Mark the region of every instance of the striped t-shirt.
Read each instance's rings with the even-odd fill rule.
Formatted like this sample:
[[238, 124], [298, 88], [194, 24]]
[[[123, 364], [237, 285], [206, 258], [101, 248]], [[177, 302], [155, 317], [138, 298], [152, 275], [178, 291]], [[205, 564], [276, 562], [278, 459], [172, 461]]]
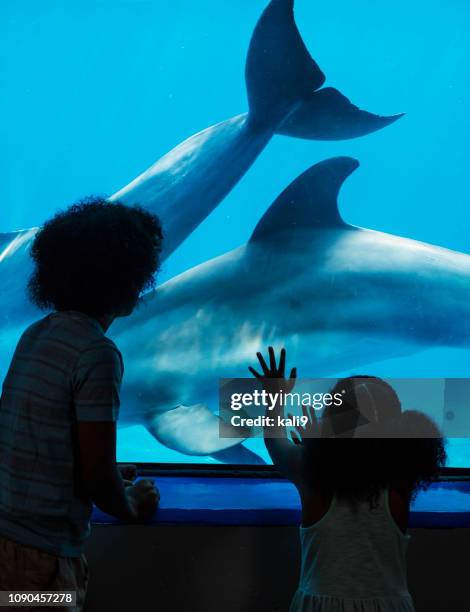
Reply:
[[32, 325], [24, 332], [17, 346], [9, 369], [4, 381], [0, 403], [0, 534], [24, 545], [41, 549], [63, 556], [79, 556], [83, 551], [83, 544], [90, 531], [91, 502], [79, 492], [76, 421], [116, 421], [119, 409], [119, 393], [123, 370], [122, 357], [115, 344], [105, 335], [98, 321], [82, 313], [74, 311], [63, 311], [50, 314]]

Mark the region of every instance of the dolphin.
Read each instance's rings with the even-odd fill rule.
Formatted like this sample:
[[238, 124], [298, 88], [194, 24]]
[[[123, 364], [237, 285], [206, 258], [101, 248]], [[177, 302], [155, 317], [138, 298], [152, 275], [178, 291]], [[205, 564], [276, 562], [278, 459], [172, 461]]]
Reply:
[[[361, 110], [333, 87], [323, 87], [325, 76], [305, 47], [294, 20], [293, 0], [272, 0], [261, 16], [254, 30], [247, 56], [245, 74], [249, 110], [192, 136], [177, 146], [130, 183], [108, 198], [110, 202], [119, 201], [129, 204], [137, 203], [158, 215], [162, 222], [165, 235], [162, 262], [183, 242], [233, 188], [275, 134], [315, 140], [339, 140], [363, 136], [392, 124], [403, 115], [381, 116]], [[0, 234], [0, 375], [5, 372], [16, 341], [24, 328], [41, 314], [28, 302], [25, 290], [27, 280], [32, 270], [29, 249], [38, 228], [33, 228]], [[199, 408], [201, 438], [208, 437], [202, 432], [218, 429], [218, 423], [204, 406]], [[134, 410], [139, 413], [138, 403], [129, 398]], [[129, 369], [135, 372], [138, 368], [139, 358]], [[233, 459], [228, 448], [222, 450]], [[182, 445], [182, 451], [188, 444], [187, 439]], [[199, 450], [188, 448], [190, 452]]]
[[[278, 134], [314, 140], [339, 140], [362, 136], [383, 128], [398, 120], [403, 115], [381, 116], [361, 110], [334, 88], [319, 88], [324, 84], [325, 76], [305, 47], [294, 20], [293, 0], [272, 0], [261, 16], [253, 32], [247, 55], [245, 73], [249, 111], [212, 126], [190, 137], [166, 154], [130, 183], [109, 197], [109, 201], [119, 201], [129, 204], [139, 204], [159, 216], [164, 229], [165, 237], [161, 261], [165, 260], [217, 206], [246, 172], [273, 136]], [[29, 248], [38, 228], [0, 234], [0, 327], [24, 326], [38, 313], [28, 302], [24, 289], [32, 267], [29, 255]]]
[[[247, 368], [256, 352], [269, 345], [286, 346], [292, 362], [307, 376], [315, 378], [358, 367], [390, 357], [408, 354], [433, 346], [468, 347], [470, 338], [467, 322], [470, 299], [470, 256], [419, 241], [346, 224], [338, 211], [337, 198], [342, 183], [360, 165], [355, 159], [340, 157], [321, 162], [304, 172], [276, 199], [258, 223], [248, 243], [175, 276], [144, 297], [145, 305], [131, 318], [118, 321], [111, 334], [124, 353], [128, 366], [123, 390], [124, 404], [123, 422], [141, 422], [165, 446], [191, 454], [209, 454], [241, 441], [220, 438], [216, 418], [209, 416], [218, 407], [218, 378], [247, 377]], [[198, 420], [210, 422], [212, 427], [197, 428]]]

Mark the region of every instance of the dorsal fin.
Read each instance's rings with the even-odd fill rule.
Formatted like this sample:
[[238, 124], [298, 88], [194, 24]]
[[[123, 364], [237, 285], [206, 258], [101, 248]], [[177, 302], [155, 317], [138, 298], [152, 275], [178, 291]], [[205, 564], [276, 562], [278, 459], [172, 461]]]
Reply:
[[336, 157], [319, 163], [308, 169], [290, 184], [273, 203], [258, 223], [251, 237], [250, 242], [270, 239], [274, 235], [291, 232], [296, 229], [346, 226], [339, 213], [337, 203], [337, 197], [344, 180], [360, 165], [357, 160], [347, 157]]

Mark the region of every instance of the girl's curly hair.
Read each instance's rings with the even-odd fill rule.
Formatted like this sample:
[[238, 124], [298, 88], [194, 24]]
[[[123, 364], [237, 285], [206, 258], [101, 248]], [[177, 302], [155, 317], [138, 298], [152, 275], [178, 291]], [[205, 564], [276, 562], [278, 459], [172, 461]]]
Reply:
[[28, 284], [28, 293], [33, 302], [42, 309], [75, 310], [94, 315], [101, 315], [124, 311], [134, 303], [139, 293], [154, 286], [154, 276], [158, 269], [163, 237], [160, 219], [138, 206], [127, 206], [118, 202], [112, 203], [100, 197], [89, 197], [58, 213], [45, 223], [36, 235], [31, 248], [31, 254], [35, 267]]
[[[402, 412], [399, 398], [391, 386], [381, 379], [362, 376], [339, 380], [331, 393], [343, 393], [345, 402], [346, 428], [351, 424], [350, 412], [357, 411], [353, 426], [357, 426], [358, 418], [369, 411], [367, 419], [369, 423], [375, 418], [375, 422], [370, 430], [371, 435], [356, 439], [336, 429], [332, 437], [306, 438], [305, 444], [312, 470], [312, 484], [325, 493], [355, 502], [368, 501], [372, 508], [376, 505], [382, 490], [389, 487], [408, 493], [413, 500], [419, 490], [427, 488], [431, 482], [438, 477], [440, 468], [444, 466], [446, 461], [445, 440], [436, 424], [422, 412], [411, 410]], [[324, 416], [334, 420], [336, 408], [331, 408], [328, 415], [326, 407]], [[361, 397], [357, 387], [366, 385], [367, 389]], [[370, 405], [364, 407], [365, 400], [370, 400]], [[372, 406], [376, 413], [372, 417]]]

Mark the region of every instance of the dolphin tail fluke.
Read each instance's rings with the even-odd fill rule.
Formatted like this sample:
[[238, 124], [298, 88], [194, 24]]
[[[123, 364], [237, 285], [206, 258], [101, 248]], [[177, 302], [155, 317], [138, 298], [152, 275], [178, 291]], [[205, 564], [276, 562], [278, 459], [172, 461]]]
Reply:
[[337, 90], [329, 87], [319, 90], [325, 80], [325, 75], [308, 52], [295, 23], [293, 7], [294, 0], [271, 0], [255, 27], [248, 51], [245, 74], [250, 112], [249, 116], [253, 124], [272, 125], [275, 132], [295, 137], [317, 140], [343, 140], [365, 135], [390, 125], [403, 115], [379, 116], [359, 109]]
[[360, 109], [349, 101], [344, 95], [334, 88], [325, 88], [313, 93], [299, 106], [277, 127], [276, 132], [280, 134], [300, 138], [316, 140], [339, 140], [350, 139], [366, 135], [381, 129], [393, 123], [404, 115], [398, 114], [390, 116], [381, 116]]
[[246, 62], [245, 74], [250, 112], [250, 117], [253, 122], [276, 125], [302, 100], [306, 98], [323, 84], [325, 76], [307, 50], [295, 23], [293, 9], [293, 0], [272, 0], [259, 19], [252, 36]]

